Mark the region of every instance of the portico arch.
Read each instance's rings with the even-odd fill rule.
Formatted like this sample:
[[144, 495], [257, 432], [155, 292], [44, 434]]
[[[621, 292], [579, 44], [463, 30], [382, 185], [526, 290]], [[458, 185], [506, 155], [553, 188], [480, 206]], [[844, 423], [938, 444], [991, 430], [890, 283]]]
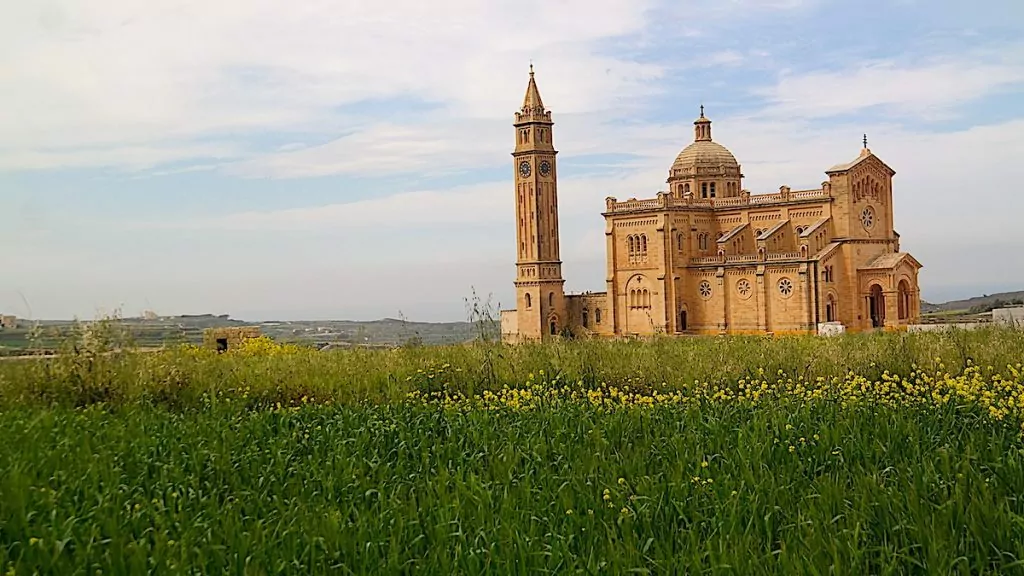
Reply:
[[885, 312], [886, 308], [885, 297], [882, 286], [877, 283], [872, 283], [869, 288], [867, 300], [867, 316], [870, 322], [871, 328], [882, 328], [885, 324]]
[[910, 299], [910, 289], [909, 284], [906, 279], [901, 279], [898, 284], [897, 294], [898, 318], [901, 322], [903, 322], [909, 319], [911, 306]]

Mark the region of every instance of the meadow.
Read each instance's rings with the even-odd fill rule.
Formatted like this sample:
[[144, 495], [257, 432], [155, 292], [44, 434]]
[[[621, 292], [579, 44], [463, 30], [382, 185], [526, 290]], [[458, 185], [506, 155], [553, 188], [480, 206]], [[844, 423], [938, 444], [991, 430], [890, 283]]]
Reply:
[[443, 574], [610, 573], [808, 574], [1024, 573], [1024, 365], [1024, 332], [995, 329], [918, 334], [890, 333], [837, 337], [729, 337], [610, 342], [578, 341], [512, 347], [486, 342], [469, 345], [319, 352], [260, 339], [223, 355], [187, 345], [144, 354], [119, 345], [115, 328], [99, 323], [70, 336], [59, 358], [0, 362], [0, 569], [13, 573], [420, 573]]

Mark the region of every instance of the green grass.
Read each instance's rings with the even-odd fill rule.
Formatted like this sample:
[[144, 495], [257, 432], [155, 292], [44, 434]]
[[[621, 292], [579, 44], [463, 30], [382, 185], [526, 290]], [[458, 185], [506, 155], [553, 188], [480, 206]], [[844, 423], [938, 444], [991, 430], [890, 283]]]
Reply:
[[191, 570], [206, 573], [401, 573], [464, 574], [686, 572], [729, 573], [825, 573], [870, 574], [1007, 572], [1022, 555], [1024, 462], [1015, 432], [954, 408], [940, 413], [782, 406], [776, 409], [664, 409], [607, 413], [571, 408], [530, 412], [449, 414], [424, 408], [309, 407], [297, 412], [202, 411], [178, 415], [161, 409], [12, 411], [0, 416], [2, 484], [0, 560], [26, 572], [74, 573], [92, 567], [119, 574]]
[[[530, 410], [454, 410], [403, 401], [408, 392], [447, 389], [469, 394], [521, 384], [541, 371], [587, 388], [601, 382], [682, 389], [700, 382], [733, 382], [764, 371], [812, 378], [844, 375], [851, 370], [871, 379], [941, 365], [955, 375], [970, 363], [1002, 370], [1021, 361], [1024, 334], [1001, 329], [972, 332], [863, 335], [836, 338], [708, 338], [638, 342], [580, 342], [543, 346], [466, 346], [252, 356], [186, 352], [105, 355], [84, 340], [78, 353], [55, 360], [0, 362], [0, 569], [21, 573], [440, 574], [631, 573], [800, 574], [1024, 573], [1024, 453], [1019, 420], [996, 420], [972, 402], [900, 407], [777, 398], [757, 405], [710, 401], [612, 410], [583, 403], [552, 403]], [[276, 409], [277, 401], [300, 407]]]

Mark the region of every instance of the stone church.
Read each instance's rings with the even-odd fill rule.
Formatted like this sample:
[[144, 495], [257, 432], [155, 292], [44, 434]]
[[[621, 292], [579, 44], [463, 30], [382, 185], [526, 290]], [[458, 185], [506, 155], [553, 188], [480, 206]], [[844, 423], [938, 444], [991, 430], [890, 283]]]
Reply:
[[865, 146], [854, 160], [830, 167], [819, 189], [793, 190], [783, 185], [777, 193], [753, 194], [743, 187], [743, 172], [732, 152], [712, 139], [712, 123], [702, 109], [694, 124], [694, 141], [682, 149], [668, 170], [667, 189], [646, 200], [606, 198], [604, 211], [607, 258], [606, 291], [565, 294], [559, 250], [556, 155], [551, 112], [544, 107], [532, 67], [522, 108], [515, 114], [516, 274], [516, 309], [501, 311], [502, 334], [506, 341], [536, 340], [556, 335], [632, 336], [662, 334], [815, 333], [825, 324], [841, 324], [846, 331], [901, 328], [918, 321], [920, 312], [918, 274], [922, 264], [900, 249], [900, 238], [894, 229], [892, 194], [893, 170]]

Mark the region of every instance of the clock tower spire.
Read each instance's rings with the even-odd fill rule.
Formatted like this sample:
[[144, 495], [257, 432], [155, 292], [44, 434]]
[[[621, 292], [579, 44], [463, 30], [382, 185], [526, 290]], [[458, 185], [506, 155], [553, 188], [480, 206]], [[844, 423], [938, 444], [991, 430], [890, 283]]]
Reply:
[[566, 325], [567, 318], [559, 248], [556, 156], [558, 152], [554, 149], [551, 112], [544, 108], [531, 63], [527, 88], [521, 109], [515, 114], [516, 145], [513, 153], [515, 174], [517, 240], [516, 311], [518, 336], [523, 339], [547, 338], [559, 334]]

